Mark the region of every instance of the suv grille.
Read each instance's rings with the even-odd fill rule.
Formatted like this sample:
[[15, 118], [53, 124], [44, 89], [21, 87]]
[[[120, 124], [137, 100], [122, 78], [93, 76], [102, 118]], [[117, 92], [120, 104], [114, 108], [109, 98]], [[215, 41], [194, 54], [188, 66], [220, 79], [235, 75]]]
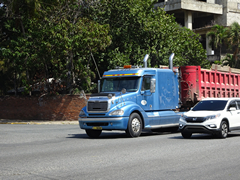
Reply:
[[205, 121], [205, 117], [190, 117], [186, 118], [187, 123], [188, 122], [195, 123], [200, 123]]
[[108, 102], [106, 101], [101, 102], [97, 101], [93, 102], [92, 101], [88, 102], [88, 109], [89, 113], [91, 111], [106, 112], [108, 108]]

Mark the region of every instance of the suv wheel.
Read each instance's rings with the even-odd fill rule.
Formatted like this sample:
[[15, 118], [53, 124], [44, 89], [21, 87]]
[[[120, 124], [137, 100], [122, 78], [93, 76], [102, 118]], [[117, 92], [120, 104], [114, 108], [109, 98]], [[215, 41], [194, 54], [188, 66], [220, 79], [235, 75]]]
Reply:
[[222, 138], [226, 138], [228, 134], [228, 125], [226, 121], [222, 121], [220, 127], [219, 137]]
[[192, 133], [184, 131], [182, 133], [181, 131], [182, 137], [187, 139], [191, 138], [192, 134]]

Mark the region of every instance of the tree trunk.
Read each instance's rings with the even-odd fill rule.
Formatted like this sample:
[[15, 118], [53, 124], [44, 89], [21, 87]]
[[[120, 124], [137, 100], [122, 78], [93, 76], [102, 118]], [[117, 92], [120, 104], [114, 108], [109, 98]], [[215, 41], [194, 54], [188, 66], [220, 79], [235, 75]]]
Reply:
[[[29, 73], [27, 65], [27, 60], [28, 56], [26, 56], [25, 61], [26, 74], [27, 78], [27, 82], [30, 87], [30, 82]], [[20, 23], [22, 30], [23, 36], [26, 40], [25, 30], [22, 22], [22, 18], [20, 16]], [[29, 90], [29, 94], [31, 97], [31, 90]]]
[[17, 88], [17, 84], [16, 79], [17, 78], [16, 74], [16, 70], [15, 69], [14, 76], [14, 84], [15, 96], [17, 95], [17, 90], [18, 92]]
[[219, 61], [221, 61], [221, 48], [222, 46], [220, 44], [220, 54]]

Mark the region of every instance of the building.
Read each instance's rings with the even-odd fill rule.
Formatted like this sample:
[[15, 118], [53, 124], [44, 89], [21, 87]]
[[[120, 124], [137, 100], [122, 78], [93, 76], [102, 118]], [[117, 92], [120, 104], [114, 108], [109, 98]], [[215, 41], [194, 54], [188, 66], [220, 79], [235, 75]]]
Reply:
[[[159, 0], [155, 5], [155, 7], [159, 7], [164, 8], [165, 11], [170, 14], [174, 14], [175, 18], [178, 23], [188, 28], [201, 35], [201, 42], [203, 46], [207, 51], [208, 59], [211, 61], [219, 60], [221, 56], [218, 50], [214, 50], [209, 44], [210, 39], [206, 35], [211, 28], [214, 24], [218, 24], [224, 26], [229, 26], [235, 21], [240, 24], [240, 0]], [[227, 54], [227, 48], [222, 48], [222, 55]]]

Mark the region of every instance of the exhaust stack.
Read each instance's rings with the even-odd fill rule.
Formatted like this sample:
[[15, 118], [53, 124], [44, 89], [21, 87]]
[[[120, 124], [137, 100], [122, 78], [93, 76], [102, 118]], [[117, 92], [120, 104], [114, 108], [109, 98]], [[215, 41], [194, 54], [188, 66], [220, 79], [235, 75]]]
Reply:
[[169, 58], [169, 69], [173, 70], [173, 63], [174, 53], [172, 53]]
[[149, 56], [150, 55], [146, 54], [143, 60], [144, 66], [144, 68], [147, 68], [147, 60]]

